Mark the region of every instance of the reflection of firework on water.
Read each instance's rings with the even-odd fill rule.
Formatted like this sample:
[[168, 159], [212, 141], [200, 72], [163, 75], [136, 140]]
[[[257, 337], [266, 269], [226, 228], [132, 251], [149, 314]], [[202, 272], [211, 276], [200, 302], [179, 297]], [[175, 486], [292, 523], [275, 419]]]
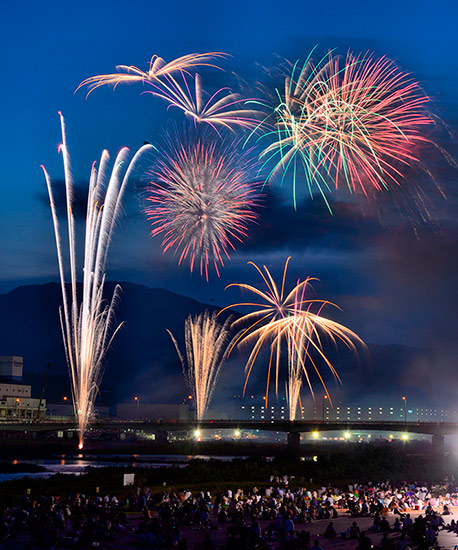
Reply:
[[230, 317], [222, 324], [217, 321], [217, 312], [211, 313], [207, 310], [193, 318], [190, 314], [185, 323], [185, 337], [186, 357], [182, 354], [176, 340], [170, 331], [168, 331], [176, 348], [179, 357], [182, 364], [186, 382], [195, 402], [197, 416], [197, 420], [203, 420], [205, 414], [211, 401], [217, 379], [222, 366], [227, 358], [230, 347], [230, 329], [232, 321]]
[[310, 194], [316, 188], [325, 199], [325, 191], [345, 185], [351, 191], [362, 191], [365, 195], [371, 187], [377, 190], [386, 189], [401, 183], [404, 168], [420, 161], [418, 146], [428, 141], [421, 130], [434, 122], [424, 109], [428, 99], [414, 80], [397, 68], [393, 62], [384, 57], [377, 59], [370, 55], [363, 57], [349, 53], [344, 61], [330, 53], [317, 63], [313, 63], [309, 57], [303, 66], [294, 65], [290, 76], [286, 77], [284, 93], [277, 91], [278, 103], [273, 114], [273, 127], [264, 134], [275, 140], [262, 153], [265, 164], [274, 163], [270, 176], [281, 174], [282, 182], [288, 172], [292, 174], [294, 201], [296, 190], [296, 177], [303, 172]]
[[146, 199], [149, 203], [145, 213], [152, 224], [152, 236], [163, 235], [162, 246], [164, 252], [173, 248], [179, 255], [179, 264], [188, 259], [192, 272], [196, 263], [200, 265], [200, 273], [208, 279], [208, 267], [211, 262], [219, 276], [219, 265], [224, 265], [224, 258], [229, 259], [229, 250], [235, 250], [235, 244], [242, 242], [248, 235], [248, 226], [258, 218], [255, 210], [260, 198], [259, 192], [261, 183], [254, 180], [258, 165], [250, 150], [241, 153], [237, 143], [216, 139], [207, 132], [199, 136], [188, 133], [183, 136], [176, 135], [167, 137], [165, 150], [159, 152], [158, 159], [150, 173], [152, 180], [147, 192]]
[[227, 57], [227, 53], [211, 52], [203, 54], [189, 54], [168, 63], [156, 55], [151, 59], [149, 71], [145, 72], [133, 66], [121, 65], [117, 67], [118, 73], [94, 76], [85, 80], [78, 86], [77, 90], [85, 86], [89, 87], [88, 95], [97, 88], [106, 85], [113, 85], [115, 89], [120, 83], [139, 82], [150, 84], [153, 89], [150, 93], [167, 101], [169, 105], [180, 109], [195, 122], [206, 123], [214, 128], [221, 126], [232, 129], [233, 125], [247, 128], [251, 128], [258, 124], [258, 111], [250, 109], [244, 109], [243, 106], [247, 99], [225, 87], [207, 96], [202, 87], [200, 74], [193, 74], [195, 69], [200, 66], [220, 68], [211, 62], [215, 59]]
[[113, 85], [116, 89], [116, 86], [122, 83], [140, 82], [145, 83], [157, 83], [160, 78], [169, 77], [173, 74], [187, 72], [199, 66], [207, 66], [217, 68], [212, 62], [214, 59], [227, 57], [227, 55], [219, 52], [212, 52], [203, 54], [189, 54], [178, 58], [168, 63], [162, 58], [156, 55], [151, 58], [148, 71], [146, 72], [134, 66], [120, 65], [116, 67], [117, 73], [93, 76], [85, 80], [78, 86], [77, 90], [88, 85], [89, 90], [88, 95], [97, 88], [106, 85]]
[[[267, 345], [270, 350], [267, 376], [266, 397], [267, 404], [272, 368], [275, 368], [276, 389], [278, 393], [278, 384], [282, 343], [286, 343], [289, 355], [290, 371], [292, 375], [290, 401], [294, 403], [295, 393], [299, 394], [300, 387], [297, 380], [300, 372], [306, 379], [313, 396], [313, 390], [309, 370], [312, 370], [319, 379], [328, 397], [329, 394], [319, 368], [319, 361], [324, 362], [336, 379], [340, 380], [336, 371], [323, 350], [323, 335], [335, 345], [340, 341], [356, 352], [355, 342], [364, 345], [359, 337], [346, 327], [322, 316], [321, 312], [326, 305], [337, 306], [327, 301], [305, 299], [305, 293], [313, 279], [309, 278], [298, 282], [288, 294], [285, 291], [285, 283], [289, 258], [285, 264], [281, 286], [278, 288], [268, 269], [264, 265], [264, 272], [252, 262], [248, 262], [254, 266], [262, 278], [267, 290], [263, 291], [246, 284], [230, 284], [255, 294], [264, 303], [240, 303], [227, 306], [231, 308], [244, 305], [255, 307], [255, 311], [246, 315], [235, 321], [234, 326], [250, 325], [242, 331], [232, 347], [239, 343], [255, 341], [246, 365], [246, 378], [244, 388], [245, 392], [249, 377], [259, 352]], [[308, 359], [312, 369], [305, 364]]]
[[126, 164], [129, 152], [127, 148], [122, 149], [116, 158], [114, 170], [108, 180], [107, 173], [109, 157], [105, 150], [102, 154], [99, 171], [92, 169], [89, 186], [85, 235], [82, 298], [80, 303], [77, 294], [77, 280], [75, 226], [72, 203], [73, 199], [73, 182], [70, 170], [70, 159], [67, 147], [64, 120], [60, 114], [63, 142], [60, 148], [63, 156], [66, 192], [70, 279], [70, 296], [66, 290], [62, 238], [49, 175], [43, 167], [48, 190], [56, 241], [63, 305], [60, 311], [60, 316], [63, 339], [71, 380], [74, 410], [79, 429], [79, 448], [82, 448], [84, 432], [92, 413], [102, 376], [104, 356], [119, 326], [113, 330], [115, 304], [119, 295], [120, 287], [116, 286], [111, 301], [107, 304], [103, 297], [107, 253], [112, 234], [121, 206], [122, 195], [130, 174], [137, 158], [149, 146], [145, 146], [138, 151], [130, 164]]

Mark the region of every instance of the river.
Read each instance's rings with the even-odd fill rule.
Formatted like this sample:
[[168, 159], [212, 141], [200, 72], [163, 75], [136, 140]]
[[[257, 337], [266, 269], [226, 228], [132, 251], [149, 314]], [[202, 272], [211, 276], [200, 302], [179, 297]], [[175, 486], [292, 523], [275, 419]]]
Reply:
[[102, 468], [107, 467], [148, 468], [165, 468], [176, 467], [185, 468], [192, 459], [229, 461], [235, 459], [243, 459], [248, 457], [241, 456], [197, 455], [172, 454], [168, 455], [124, 455], [120, 454], [112, 455], [84, 454], [68, 455], [63, 454], [46, 459], [26, 460], [12, 460], [13, 464], [19, 466], [21, 470], [25, 470], [27, 465], [44, 467], [46, 471], [40, 472], [0, 473], [0, 482], [24, 478], [48, 478], [56, 474], [67, 474], [82, 475], [88, 467]]

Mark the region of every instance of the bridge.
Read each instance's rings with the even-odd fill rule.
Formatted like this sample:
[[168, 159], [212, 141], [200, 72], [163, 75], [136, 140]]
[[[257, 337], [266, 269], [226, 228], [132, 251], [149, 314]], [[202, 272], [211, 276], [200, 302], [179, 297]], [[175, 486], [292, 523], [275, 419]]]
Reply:
[[[443, 452], [444, 444], [444, 437], [448, 435], [458, 435], [458, 422], [438, 422], [366, 421], [336, 421], [300, 420], [291, 422], [287, 420], [262, 421], [258, 420], [205, 420], [201, 421], [193, 420], [157, 420], [135, 419], [123, 420], [114, 418], [112, 419], [98, 419], [89, 423], [89, 428], [96, 431], [115, 432], [130, 430], [148, 432], [164, 437], [169, 433], [179, 431], [194, 432], [198, 430], [219, 430], [223, 429], [232, 430], [269, 431], [286, 433], [288, 437], [288, 445], [294, 449], [300, 446], [300, 434], [305, 433], [365, 431], [380, 432], [401, 432], [407, 434], [418, 434], [431, 435], [435, 452]], [[28, 421], [6, 420], [0, 422], [0, 431], [43, 432], [53, 432], [73, 430], [77, 429], [77, 424], [74, 420], [62, 421], [50, 420]]]

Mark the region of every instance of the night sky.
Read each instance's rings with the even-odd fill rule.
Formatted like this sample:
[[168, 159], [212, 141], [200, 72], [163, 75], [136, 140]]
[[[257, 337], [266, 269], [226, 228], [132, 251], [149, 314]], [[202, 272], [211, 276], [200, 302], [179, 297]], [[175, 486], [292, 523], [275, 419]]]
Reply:
[[[432, 99], [431, 108], [446, 123], [435, 139], [456, 157], [458, 144], [453, 136], [458, 129], [458, 35], [456, 31], [458, 7], [455, 1], [343, 2], [237, 2], [190, 1], [163, 2], [111, 2], [2, 2], [0, 21], [0, 40], [3, 57], [0, 96], [2, 105], [0, 211], [0, 292], [7, 292], [18, 285], [57, 281], [56, 254], [45, 184], [39, 165], [44, 164], [55, 181], [62, 179], [62, 161], [56, 150], [61, 138], [57, 112], [61, 109], [66, 119], [73, 172], [77, 182], [87, 182], [91, 165], [105, 147], [113, 157], [124, 144], [135, 150], [146, 141], [156, 142], [170, 118], [183, 123], [182, 112], [168, 110], [162, 101], [142, 92], [140, 85], [121, 86], [114, 92], [109, 86], [97, 90], [86, 99], [84, 90], [74, 94], [79, 82], [92, 75], [112, 72], [118, 63], [146, 68], [151, 55], [158, 54], [168, 61], [191, 52], [224, 51], [234, 56], [222, 65], [249, 82], [258, 75], [257, 63], [273, 66], [279, 58], [303, 59], [316, 43], [323, 52], [336, 47], [338, 53], [371, 51], [389, 57], [415, 76]], [[456, 367], [457, 261], [457, 171], [438, 154], [425, 159], [447, 195], [445, 200], [432, 183], [416, 176], [415, 184], [406, 183], [406, 191], [385, 193], [373, 200], [335, 196], [332, 217], [319, 199], [303, 199], [296, 213], [292, 207], [289, 185], [271, 188], [259, 224], [248, 243], [233, 254], [220, 279], [213, 275], [207, 284], [196, 272], [191, 276], [186, 264], [178, 268], [173, 254], [161, 255], [160, 239], [151, 239], [138, 196], [141, 180], [130, 188], [123, 216], [109, 255], [108, 278], [163, 288], [222, 306], [241, 299], [236, 290], [223, 290], [231, 282], [258, 282], [253, 269], [245, 264], [250, 260], [266, 265], [279, 276], [287, 256], [291, 254], [290, 282], [309, 275], [321, 279], [314, 286], [317, 296], [335, 301], [344, 310], [335, 317], [353, 329], [366, 341], [380, 344], [396, 343], [437, 349], [437, 360]], [[423, 189], [428, 202], [420, 208], [411, 197], [409, 185]], [[218, 84], [225, 73], [212, 74]], [[431, 218], [423, 222], [424, 208]]]

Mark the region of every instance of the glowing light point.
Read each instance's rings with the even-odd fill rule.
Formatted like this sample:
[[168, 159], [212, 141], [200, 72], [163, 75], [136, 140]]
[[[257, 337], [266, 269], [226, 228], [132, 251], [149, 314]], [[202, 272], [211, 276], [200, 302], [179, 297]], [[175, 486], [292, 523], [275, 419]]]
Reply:
[[312, 434], [313, 438], [316, 438], [314, 439], [318, 438], [319, 434], [317, 431], [314, 431]]
[[344, 438], [347, 439], [348, 439], [352, 436], [351, 435], [349, 432], [345, 432], [344, 434]]
[[402, 439], [405, 441], [407, 441], [409, 438], [408, 434], [404, 433], [403, 435], [402, 433]]

